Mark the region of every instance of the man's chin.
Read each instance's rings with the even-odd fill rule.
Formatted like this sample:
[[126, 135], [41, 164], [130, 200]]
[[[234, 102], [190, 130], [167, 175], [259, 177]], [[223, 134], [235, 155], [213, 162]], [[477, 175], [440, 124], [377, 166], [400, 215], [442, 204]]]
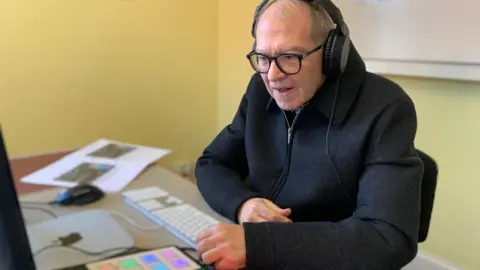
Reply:
[[302, 104], [296, 100], [281, 100], [280, 99], [276, 100], [276, 102], [279, 107], [284, 110], [290, 111], [298, 109]]

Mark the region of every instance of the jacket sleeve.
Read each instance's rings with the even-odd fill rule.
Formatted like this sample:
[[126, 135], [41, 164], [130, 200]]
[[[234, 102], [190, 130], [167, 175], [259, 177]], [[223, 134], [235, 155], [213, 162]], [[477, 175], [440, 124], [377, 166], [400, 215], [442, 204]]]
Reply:
[[197, 161], [195, 173], [198, 188], [203, 197], [212, 209], [220, 214], [237, 223], [237, 212], [239, 208], [247, 199], [260, 196], [246, 185], [245, 181], [249, 171], [246, 157], [244, 139], [245, 126], [248, 103], [248, 96], [254, 87], [253, 77], [242, 99], [232, 122], [223, 129], [206, 148], [203, 153]]
[[417, 126], [415, 109], [412, 101], [408, 98], [390, 105], [381, 113], [374, 124], [368, 145], [363, 174], [359, 180], [356, 211], [350, 218], [337, 222], [283, 223], [244, 223], [248, 269], [343, 269], [362, 269], [375, 270], [400, 269], [414, 258], [417, 252], [417, 236], [419, 224], [421, 191], [421, 184], [423, 172], [423, 164], [414, 147], [414, 140]]

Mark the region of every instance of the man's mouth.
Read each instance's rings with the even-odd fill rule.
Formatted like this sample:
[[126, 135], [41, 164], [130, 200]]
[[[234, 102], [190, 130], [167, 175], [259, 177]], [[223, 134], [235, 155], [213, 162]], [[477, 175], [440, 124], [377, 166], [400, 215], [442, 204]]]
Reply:
[[288, 87], [290, 88], [276, 88], [275, 90], [279, 92], [280, 93], [285, 93], [293, 89], [293, 87]]

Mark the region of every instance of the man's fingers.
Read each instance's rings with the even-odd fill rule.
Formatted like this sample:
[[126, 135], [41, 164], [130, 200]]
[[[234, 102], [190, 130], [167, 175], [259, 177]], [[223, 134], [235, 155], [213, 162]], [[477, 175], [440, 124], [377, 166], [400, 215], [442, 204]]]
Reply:
[[267, 207], [263, 207], [259, 212], [259, 215], [269, 221], [286, 222], [290, 222], [290, 219], [286, 218], [288, 217], [283, 216], [279, 213]]
[[210, 226], [208, 227], [199, 233], [196, 237], [196, 242], [197, 244], [203, 240], [209, 237], [213, 234], [215, 230], [215, 226]]
[[264, 200], [266, 206], [271, 209], [282, 214], [282, 215], [287, 216], [291, 214], [291, 210], [290, 208], [284, 209], [281, 208], [272, 202], [268, 200]]
[[196, 242], [196, 249], [199, 254], [201, 254], [215, 247], [217, 243], [218, 242], [222, 240], [223, 239], [219, 239], [219, 236], [215, 232], [217, 228], [217, 225], [213, 225], [208, 227], [202, 231], [197, 235]]
[[275, 214], [275, 212], [271, 209], [267, 207], [263, 207], [260, 209], [258, 209], [258, 215], [267, 220], [270, 221], [274, 218]]
[[203, 256], [203, 254], [215, 248], [217, 244], [217, 238], [216, 236], [212, 236], [207, 238], [206, 238], [197, 243], [196, 248], [197, 253]]
[[209, 265], [214, 263], [222, 258], [222, 247], [221, 245], [209, 250], [208, 250], [204, 253], [201, 255], [202, 261], [204, 264]]
[[288, 217], [291, 213], [292, 212], [290, 208], [286, 208], [288, 209], [283, 209], [280, 211], [281, 215], [286, 216], [284, 217]]
[[266, 222], [269, 220], [256, 213], [251, 213], [253, 214], [249, 216], [245, 222]]
[[293, 222], [290, 219], [284, 216], [278, 214], [274, 216], [273, 217], [271, 220], [271, 221], [278, 222]]
[[281, 211], [282, 209], [272, 202], [273, 201], [267, 200], [266, 199], [264, 200], [263, 201], [265, 205], [273, 210], [277, 211]]
[[271, 221], [278, 222], [293, 222], [290, 219], [282, 215], [276, 214], [278, 215], [273, 216], [273, 219], [272, 217]]

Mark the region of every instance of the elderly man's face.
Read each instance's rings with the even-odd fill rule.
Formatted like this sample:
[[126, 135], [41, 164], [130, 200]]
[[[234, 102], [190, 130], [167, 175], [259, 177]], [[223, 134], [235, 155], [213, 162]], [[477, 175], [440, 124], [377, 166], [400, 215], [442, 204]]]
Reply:
[[[290, 53], [303, 54], [320, 45], [313, 42], [311, 32], [312, 25], [311, 20], [311, 14], [308, 6], [304, 4], [293, 4], [286, 1], [278, 1], [268, 8], [259, 20], [256, 33], [256, 40], [257, 44], [256, 51], [271, 56], [275, 56], [286, 53]], [[300, 73], [292, 75], [287, 75], [280, 70], [275, 62], [272, 62], [268, 73], [262, 74], [262, 77], [270, 94], [276, 101], [279, 107], [285, 110], [293, 110], [298, 108], [311, 99], [324, 80], [321, 64], [323, 48], [302, 60]]]

